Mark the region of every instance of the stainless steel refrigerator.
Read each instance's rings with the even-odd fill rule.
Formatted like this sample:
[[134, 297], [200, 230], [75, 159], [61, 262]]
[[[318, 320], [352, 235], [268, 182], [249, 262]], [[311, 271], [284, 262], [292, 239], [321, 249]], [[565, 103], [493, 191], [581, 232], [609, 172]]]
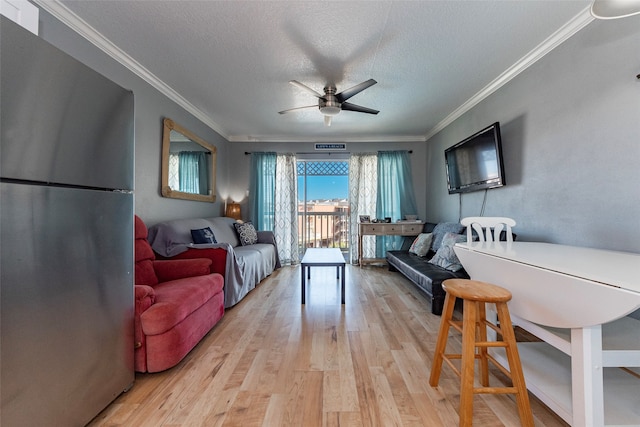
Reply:
[[1, 398], [0, 423], [3, 427], [24, 426], [83, 426], [133, 383], [133, 193], [134, 116], [133, 94], [2, 16], [0, 23], [0, 313], [1, 343], [0, 352]]

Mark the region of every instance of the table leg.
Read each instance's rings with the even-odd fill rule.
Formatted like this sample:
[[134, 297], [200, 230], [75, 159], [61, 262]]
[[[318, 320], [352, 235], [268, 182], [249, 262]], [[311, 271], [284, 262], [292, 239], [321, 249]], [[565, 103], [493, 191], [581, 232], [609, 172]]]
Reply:
[[305, 304], [305, 268], [308, 268], [304, 265], [306, 264], [301, 264], [301, 304]]
[[342, 269], [341, 282], [341, 303], [344, 304], [345, 304], [345, 264], [342, 264], [341, 269]]
[[340, 267], [338, 266], [336, 266], [336, 278], [339, 279], [340, 277]]
[[572, 403], [573, 425], [588, 426], [604, 426], [603, 381], [602, 338], [601, 324], [589, 327], [571, 329], [571, 347]]

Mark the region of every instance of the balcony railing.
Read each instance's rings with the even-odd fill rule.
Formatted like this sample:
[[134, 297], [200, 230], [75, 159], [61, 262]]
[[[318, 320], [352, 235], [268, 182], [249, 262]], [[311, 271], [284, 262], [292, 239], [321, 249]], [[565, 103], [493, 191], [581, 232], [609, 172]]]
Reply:
[[348, 212], [336, 212], [324, 213], [306, 212], [298, 212], [298, 226], [299, 233], [298, 238], [301, 255], [305, 248], [340, 248], [344, 254], [349, 252], [349, 217]]

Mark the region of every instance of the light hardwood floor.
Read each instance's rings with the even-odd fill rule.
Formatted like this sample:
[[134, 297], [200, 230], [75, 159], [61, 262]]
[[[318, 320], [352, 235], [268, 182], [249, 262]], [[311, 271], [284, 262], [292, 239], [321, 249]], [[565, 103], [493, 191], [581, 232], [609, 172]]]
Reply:
[[[265, 280], [240, 303], [226, 312], [222, 320], [180, 364], [170, 370], [153, 374], [137, 374], [133, 388], [122, 395], [92, 421], [91, 426], [411, 426], [458, 426], [459, 380], [448, 367], [444, 365], [439, 387], [431, 388], [428, 381], [440, 317], [430, 314], [430, 302], [400, 273], [392, 273], [381, 267], [359, 267], [347, 265], [346, 305], [339, 304], [339, 285], [334, 267], [312, 268], [305, 307], [300, 304], [300, 267], [284, 267]], [[474, 398], [474, 426], [518, 426], [519, 420], [515, 402], [512, 395], [481, 395]], [[530, 394], [536, 426], [563, 426], [567, 425]], [[492, 369], [491, 382], [498, 385], [503, 378], [497, 369]], [[449, 349], [459, 351], [459, 338], [455, 338]]]

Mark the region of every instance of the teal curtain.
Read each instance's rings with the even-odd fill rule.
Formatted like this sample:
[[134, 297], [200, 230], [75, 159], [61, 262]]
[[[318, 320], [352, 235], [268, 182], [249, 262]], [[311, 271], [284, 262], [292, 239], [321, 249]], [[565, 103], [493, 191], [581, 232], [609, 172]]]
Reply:
[[[380, 151], [378, 155], [376, 218], [381, 219], [390, 217], [392, 222], [403, 219], [405, 215], [417, 215], [417, 209], [411, 171], [410, 156], [408, 151]], [[376, 257], [384, 259], [387, 250], [400, 249], [404, 240], [403, 236], [376, 236]]]
[[209, 189], [210, 179], [209, 168], [210, 154], [207, 152], [200, 152], [198, 159], [199, 190], [199, 194], [204, 195], [209, 195], [210, 187]]
[[273, 231], [275, 220], [275, 194], [276, 168], [277, 154], [272, 152], [264, 153], [257, 152], [251, 154], [251, 161], [249, 191], [249, 208], [250, 212], [249, 216], [256, 229]]
[[196, 151], [182, 151], [178, 153], [179, 165], [179, 191], [195, 194], [208, 194], [209, 189], [208, 186], [209, 180], [207, 162], [207, 153]]

